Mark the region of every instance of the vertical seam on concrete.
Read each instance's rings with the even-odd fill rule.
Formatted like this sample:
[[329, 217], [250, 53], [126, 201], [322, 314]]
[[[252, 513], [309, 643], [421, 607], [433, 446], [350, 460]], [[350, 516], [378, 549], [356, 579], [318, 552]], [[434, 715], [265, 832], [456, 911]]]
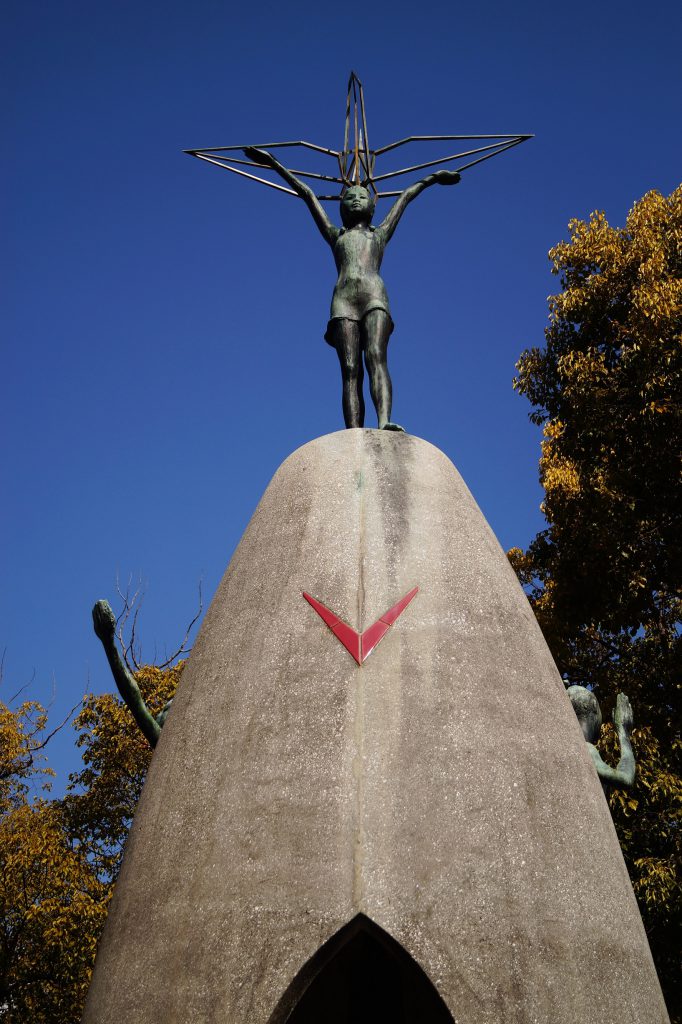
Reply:
[[364, 861], [364, 749], [365, 727], [364, 688], [362, 667], [355, 669], [356, 681], [356, 700], [354, 730], [355, 750], [353, 768], [355, 795], [355, 822], [353, 852], [353, 904], [355, 912], [364, 909], [364, 879], [363, 875]]
[[[356, 911], [364, 908], [364, 880], [363, 876], [364, 860], [364, 759], [365, 735], [364, 676], [361, 665], [355, 671], [355, 709], [354, 732], [355, 750], [353, 762], [353, 772], [355, 796], [355, 823], [353, 845], [353, 904]], [[364, 460], [364, 437], [361, 442], [361, 468], [359, 474], [359, 546], [357, 617], [357, 629], [361, 633], [364, 627], [364, 563], [365, 529]]]

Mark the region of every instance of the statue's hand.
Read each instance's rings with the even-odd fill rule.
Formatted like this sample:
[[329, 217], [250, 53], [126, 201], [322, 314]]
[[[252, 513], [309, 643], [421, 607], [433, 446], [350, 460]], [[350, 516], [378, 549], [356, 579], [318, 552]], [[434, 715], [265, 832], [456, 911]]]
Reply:
[[434, 172], [433, 177], [435, 182], [441, 185], [453, 185], [459, 183], [461, 179], [461, 175], [457, 171], [444, 170], [441, 170]]
[[623, 728], [629, 733], [633, 726], [633, 712], [628, 697], [623, 693], [618, 693], [616, 706], [613, 712], [613, 721], [617, 728]]
[[245, 147], [243, 150], [244, 155], [250, 160], [258, 164], [266, 166], [272, 166], [273, 162], [273, 157], [267, 151], [252, 147]]
[[93, 606], [92, 613], [94, 630], [99, 639], [104, 643], [113, 641], [115, 635], [116, 619], [110, 606], [106, 600], [100, 600]]

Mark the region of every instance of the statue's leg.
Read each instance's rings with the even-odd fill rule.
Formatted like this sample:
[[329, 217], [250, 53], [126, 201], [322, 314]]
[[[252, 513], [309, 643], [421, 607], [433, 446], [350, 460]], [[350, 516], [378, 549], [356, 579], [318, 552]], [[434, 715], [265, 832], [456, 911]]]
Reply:
[[360, 325], [355, 321], [339, 318], [330, 322], [331, 337], [339, 358], [342, 377], [342, 402], [345, 428], [360, 427], [364, 426], [365, 408], [363, 390], [364, 375], [361, 354]]
[[391, 320], [387, 312], [381, 309], [375, 309], [366, 314], [361, 324], [362, 342], [369, 379], [371, 397], [377, 413], [379, 429], [388, 429], [401, 430], [402, 428], [390, 421], [392, 402], [392, 386], [387, 364], [387, 348], [392, 327]]

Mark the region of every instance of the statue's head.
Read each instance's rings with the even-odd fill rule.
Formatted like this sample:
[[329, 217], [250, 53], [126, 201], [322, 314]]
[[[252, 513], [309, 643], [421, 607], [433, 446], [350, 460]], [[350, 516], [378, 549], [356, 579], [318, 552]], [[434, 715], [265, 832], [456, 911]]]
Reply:
[[584, 686], [574, 685], [567, 688], [567, 693], [580, 724], [586, 741], [593, 744], [598, 741], [602, 724], [602, 716], [599, 704], [594, 694]]
[[344, 227], [349, 228], [360, 223], [370, 224], [373, 216], [375, 207], [375, 200], [367, 189], [360, 185], [351, 185], [343, 191], [340, 206], [340, 215]]

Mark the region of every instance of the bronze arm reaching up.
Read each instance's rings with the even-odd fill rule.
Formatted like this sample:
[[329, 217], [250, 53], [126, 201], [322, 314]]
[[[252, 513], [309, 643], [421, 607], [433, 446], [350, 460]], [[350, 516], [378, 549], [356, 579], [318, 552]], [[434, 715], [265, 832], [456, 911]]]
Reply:
[[108, 602], [100, 599], [92, 609], [94, 630], [102, 644], [118, 689], [134, 718], [136, 723], [153, 749], [157, 744], [163, 723], [168, 712], [170, 702], [156, 718], [151, 714], [134, 677], [122, 660], [115, 639], [116, 619]]

